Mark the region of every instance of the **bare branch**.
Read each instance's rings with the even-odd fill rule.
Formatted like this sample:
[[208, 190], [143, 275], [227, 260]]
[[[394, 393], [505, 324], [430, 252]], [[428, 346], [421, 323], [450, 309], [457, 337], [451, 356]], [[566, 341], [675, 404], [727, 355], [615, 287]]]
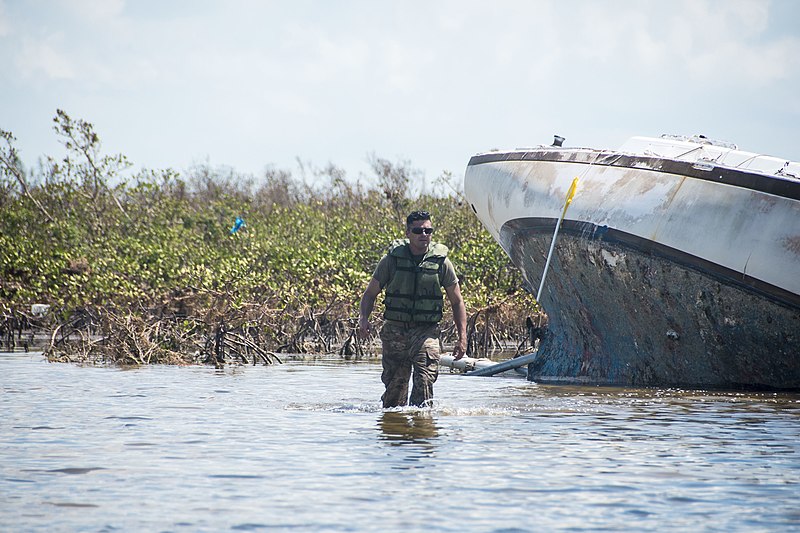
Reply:
[[5, 146], [0, 149], [0, 172], [6, 176], [13, 176], [20, 185], [26, 197], [33, 202], [36, 207], [45, 217], [50, 222], [54, 222], [53, 217], [31, 193], [24, 175], [19, 166], [19, 160], [17, 152], [12, 143], [17, 139], [9, 132], [0, 129], [0, 136], [5, 142]]

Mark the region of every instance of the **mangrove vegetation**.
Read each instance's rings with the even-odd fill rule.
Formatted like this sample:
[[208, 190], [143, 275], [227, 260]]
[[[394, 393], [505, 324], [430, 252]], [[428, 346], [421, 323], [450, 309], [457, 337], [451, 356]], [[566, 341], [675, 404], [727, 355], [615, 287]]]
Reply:
[[[372, 175], [352, 179], [332, 164], [319, 169], [301, 165], [298, 173], [268, 167], [260, 177], [242, 175], [231, 169], [199, 165], [182, 172], [171, 169], [133, 171], [125, 155], [103, 153], [99, 136], [89, 122], [73, 119], [60, 109], [54, 118], [54, 131], [65, 148], [63, 156], [42, 158], [34, 170], [22, 165], [12, 132], [0, 130], [0, 344], [5, 350], [40, 345], [50, 360], [135, 365], [152, 363], [267, 364], [281, 361], [282, 353], [339, 354], [343, 357], [370, 357], [380, 348], [375, 338], [362, 341], [355, 336], [359, 298], [381, 256], [393, 240], [403, 236], [404, 216], [412, 209], [430, 210], [436, 228], [435, 239], [446, 244], [459, 273], [469, 318], [469, 354], [484, 354], [505, 343], [522, 350], [526, 344], [525, 318], [537, 311], [535, 302], [522, 287], [522, 278], [465, 203], [460, 185], [446, 172], [427, 188], [422, 186], [422, 173], [406, 162], [396, 163], [374, 156], [369, 159]], [[446, 346], [453, 337], [452, 317], [448, 314], [442, 324], [442, 343]], [[379, 327], [381, 310], [376, 308], [374, 324]]]

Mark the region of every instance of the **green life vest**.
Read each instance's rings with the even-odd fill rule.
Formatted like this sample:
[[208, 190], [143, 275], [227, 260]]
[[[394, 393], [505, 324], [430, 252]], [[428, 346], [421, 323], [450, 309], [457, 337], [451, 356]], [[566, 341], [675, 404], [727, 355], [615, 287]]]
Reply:
[[446, 246], [432, 242], [427, 252], [418, 264], [412, 256], [407, 240], [394, 242], [388, 253], [395, 263], [395, 272], [386, 287], [384, 319], [406, 322], [422, 322], [433, 323], [438, 322], [442, 319], [443, 303], [440, 275], [448, 250]]

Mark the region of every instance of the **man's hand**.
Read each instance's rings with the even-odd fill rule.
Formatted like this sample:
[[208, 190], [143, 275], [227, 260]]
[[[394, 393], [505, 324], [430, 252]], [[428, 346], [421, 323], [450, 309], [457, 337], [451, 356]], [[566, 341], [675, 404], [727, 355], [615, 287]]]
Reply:
[[377, 297], [381, 290], [379, 282], [374, 278], [372, 278], [369, 283], [362, 296], [360, 303], [360, 307], [358, 329], [358, 335], [362, 340], [368, 338], [370, 331], [369, 317], [373, 309]]
[[454, 360], [459, 360], [465, 356], [466, 350], [466, 341], [459, 339], [455, 346], [453, 350]]
[[369, 322], [366, 318], [360, 317], [358, 327], [358, 335], [361, 340], [367, 339], [369, 336], [371, 327]]
[[454, 360], [458, 360], [464, 357], [467, 347], [466, 336], [466, 324], [467, 320], [464, 302], [460, 290], [459, 284], [456, 283], [445, 289], [453, 311], [453, 317], [458, 337], [458, 341], [453, 349]]

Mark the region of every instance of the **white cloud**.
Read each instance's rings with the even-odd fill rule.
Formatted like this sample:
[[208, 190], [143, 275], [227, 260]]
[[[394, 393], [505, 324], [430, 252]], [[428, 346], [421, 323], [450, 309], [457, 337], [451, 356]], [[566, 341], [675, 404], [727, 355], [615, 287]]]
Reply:
[[125, 6], [125, 0], [61, 0], [62, 9], [74, 13], [80, 20], [104, 24], [117, 20], [121, 15]]
[[[736, 84], [759, 87], [800, 75], [800, 39], [791, 37], [776, 40], [768, 34], [769, 2], [750, 0], [725, 1], [711, 0], [685, 0], [681, 2], [638, 2], [627, 4], [625, 10], [611, 9], [607, 3], [585, 3], [570, 14], [557, 13], [549, 19], [545, 29], [553, 41], [542, 56], [530, 58], [533, 79], [541, 78], [543, 67], [547, 76], [556, 68], [590, 69], [612, 64], [618, 76], [624, 77], [627, 73], [649, 74], [667, 73], [674, 79], [717, 86]], [[523, 26], [509, 22], [510, 43], [526, 34]], [[528, 46], [537, 45], [536, 30], [528, 33]], [[505, 47], [519, 53], [522, 46]], [[504, 64], [513, 62], [507, 57], [503, 57]]]
[[313, 26], [290, 23], [280, 31], [284, 36], [281, 53], [286, 59], [282, 63], [302, 79], [296, 81], [315, 83], [329, 82], [337, 79], [344, 79], [363, 73], [370, 55], [369, 44], [361, 39], [355, 38], [342, 32], [332, 33]]
[[[789, 4], [738, 0], [626, 0], [448, 1], [368, 2], [311, 0], [291, 2], [201, 2], [184, 9], [177, 3], [31, 0], [4, 4], [0, 1], [0, 28], [5, 18], [13, 36], [0, 39], [0, 60], [14, 57], [22, 75], [7, 90], [7, 103], [25, 97], [11, 91], [35, 88], [87, 120], [120, 128], [113, 134], [125, 136], [119, 150], [133, 153], [150, 136], [133, 128], [167, 123], [141, 152], [147, 154], [160, 150], [180, 166], [180, 150], [210, 154], [214, 160], [255, 169], [262, 164], [297, 155], [317, 161], [354, 160], [373, 150], [389, 158], [399, 153], [427, 168], [461, 168], [463, 154], [489, 147], [540, 142], [556, 131], [582, 143], [620, 143], [627, 134], [706, 131], [745, 144], [741, 131], [780, 125], [789, 132], [797, 118], [798, 97], [789, 89], [800, 80], [800, 32], [786, 21], [776, 27], [775, 12], [797, 12]], [[442, 159], [444, 153], [455, 154], [456, 165]]]
[[18, 54], [15, 59], [15, 66], [22, 77], [26, 79], [38, 78], [41, 74], [47, 79], [54, 80], [73, 79], [77, 76], [74, 64], [64, 53], [63, 38], [60, 34], [55, 34], [39, 41], [25, 38]]
[[745, 43], [730, 41], [722, 43], [707, 51], [697, 51], [686, 58], [690, 72], [697, 78], [707, 80], [718, 78], [725, 80], [742, 82], [757, 87], [769, 85], [798, 75], [798, 66], [800, 66], [800, 39], [785, 39], [779, 42], [766, 43], [755, 46], [749, 46]]
[[406, 93], [422, 90], [425, 86], [424, 71], [433, 61], [433, 56], [430, 51], [407, 43], [395, 40], [387, 40], [381, 44], [379, 52], [381, 56], [379, 63], [383, 65], [382, 71], [384, 72], [386, 82], [391, 89]]
[[114, 70], [120, 61], [109, 60], [116, 41], [123, 38], [121, 12], [125, 2], [121, 0], [66, 0], [50, 2], [33, 1], [10, 5], [0, 4], [0, 33], [7, 18], [9, 37], [3, 45], [19, 78], [31, 81], [40, 85], [50, 80], [80, 80], [90, 83], [100, 82], [112, 83], [120, 81]]
[[687, 72], [693, 79], [703, 82], [714, 82], [719, 85], [734, 83], [760, 87], [798, 75], [800, 51], [800, 39], [795, 38], [771, 39], [768, 33], [769, 3], [761, 1], [740, 0], [727, 2], [689, 1], [683, 5], [685, 9], [680, 17], [674, 16], [667, 21], [669, 34], [666, 43], [676, 53], [675, 58], [679, 64], [668, 65], [674, 69], [685, 63]]
[[5, 0], [0, 0], [0, 37], [6, 36], [10, 34], [10, 24], [6, 10], [5, 4]]

